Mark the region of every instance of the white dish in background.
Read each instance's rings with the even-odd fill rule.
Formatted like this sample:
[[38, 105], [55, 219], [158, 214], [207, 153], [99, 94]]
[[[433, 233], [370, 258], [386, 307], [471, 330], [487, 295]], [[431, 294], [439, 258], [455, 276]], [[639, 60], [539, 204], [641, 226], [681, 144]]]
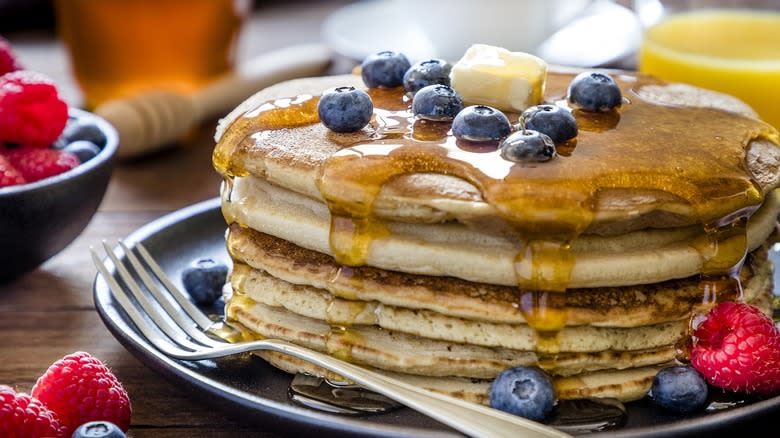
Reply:
[[[633, 11], [610, 0], [596, 0], [578, 16], [540, 45], [535, 53], [550, 64], [580, 67], [607, 67], [633, 69], [635, 65], [634, 55], [639, 46], [642, 30], [641, 22]], [[433, 57], [447, 57], [439, 54], [431, 40], [417, 22], [409, 18], [410, 11], [399, 8], [399, 2], [392, 0], [365, 0], [350, 4], [337, 10], [324, 20], [321, 31], [324, 41], [336, 52], [348, 58], [359, 61], [371, 54], [383, 50], [394, 50], [404, 53], [411, 62]], [[446, 59], [452, 63], [458, 59]]]
[[358, 61], [373, 53], [384, 50], [393, 50], [404, 53], [411, 62], [436, 56], [433, 46], [423, 31], [408, 19], [408, 12], [401, 11], [392, 0], [368, 0], [350, 4], [338, 10], [325, 19], [322, 26], [322, 35], [324, 40], [333, 50], [342, 55]]

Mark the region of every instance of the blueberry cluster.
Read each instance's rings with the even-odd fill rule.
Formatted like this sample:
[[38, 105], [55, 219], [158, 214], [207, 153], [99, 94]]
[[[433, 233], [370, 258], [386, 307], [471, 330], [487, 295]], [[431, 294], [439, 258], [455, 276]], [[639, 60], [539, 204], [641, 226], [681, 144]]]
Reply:
[[[432, 58], [411, 65], [406, 56], [395, 51], [382, 51], [367, 57], [361, 64], [361, 77], [368, 88], [391, 88], [403, 86], [405, 91], [412, 99], [411, 109], [416, 118], [439, 122], [452, 122], [452, 134], [461, 141], [497, 144], [504, 159], [517, 162], [544, 162], [556, 157], [556, 145], [569, 141], [578, 135], [577, 122], [570, 109], [555, 104], [542, 104], [526, 109], [520, 117], [518, 130], [501, 110], [485, 105], [464, 106], [464, 100], [450, 84], [451, 65], [442, 59]], [[318, 110], [323, 125], [336, 132], [356, 132], [367, 125], [373, 112], [373, 104], [368, 94], [353, 87], [342, 87], [326, 91], [320, 99]], [[612, 77], [603, 72], [584, 72], [574, 78], [568, 87], [567, 100], [572, 108], [593, 112], [607, 112], [618, 108], [622, 102], [621, 91]]]
[[[528, 129], [528, 123], [537, 113], [544, 112], [532, 110], [527, 121], [521, 116], [520, 129], [513, 132], [513, 127], [505, 114], [496, 108], [483, 105], [474, 105], [466, 108], [457, 115], [453, 121], [452, 128], [453, 135], [459, 140], [464, 141], [487, 143], [498, 143], [501, 156], [507, 160], [517, 162], [540, 162], [547, 161], [556, 156], [555, 144], [551, 137], [569, 139], [574, 137], [561, 133], [565, 130], [570, 130], [569, 126], [556, 123], [538, 123], [537, 129]], [[567, 110], [560, 108], [560, 113], [566, 113], [574, 120]], [[573, 128], [576, 137], [576, 121]]]
[[[445, 121], [451, 120], [463, 107], [463, 100], [450, 86], [450, 78], [451, 64], [441, 59], [427, 59], [411, 65], [404, 54], [392, 51], [381, 51], [365, 58], [361, 64], [361, 76], [365, 85], [370, 88], [393, 88], [403, 86], [406, 92], [413, 96], [421, 95], [413, 103], [416, 115], [430, 120]], [[349, 87], [341, 87], [327, 91], [321, 96], [318, 106], [318, 114], [324, 125], [333, 131], [341, 133], [356, 132], [367, 125], [373, 112], [373, 103], [366, 92]]]

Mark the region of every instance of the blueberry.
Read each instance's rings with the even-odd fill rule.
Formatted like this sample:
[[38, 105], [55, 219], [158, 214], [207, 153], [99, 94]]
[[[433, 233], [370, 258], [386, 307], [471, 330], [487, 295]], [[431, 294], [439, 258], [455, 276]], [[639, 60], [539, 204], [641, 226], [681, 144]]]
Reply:
[[397, 87], [402, 85], [405, 72], [410, 68], [410, 63], [404, 54], [393, 51], [381, 51], [365, 58], [361, 64], [361, 74], [364, 84], [370, 88], [383, 87], [391, 88]]
[[98, 125], [92, 122], [86, 121], [78, 121], [68, 123], [60, 136], [56, 142], [63, 148], [69, 144], [80, 140], [84, 140], [92, 142], [100, 148], [104, 147], [107, 141], [106, 135]]
[[451, 86], [450, 74], [452, 66], [447, 61], [440, 59], [429, 59], [418, 62], [410, 67], [403, 76], [403, 83], [405, 91], [409, 93], [414, 94], [422, 88], [426, 86], [438, 84]]
[[96, 145], [90, 141], [86, 140], [78, 140], [73, 142], [66, 145], [63, 150], [74, 154], [78, 157], [81, 163], [84, 163], [89, 160], [93, 158], [100, 152], [100, 148]]
[[346, 86], [329, 89], [325, 91], [320, 98], [318, 105], [318, 112], [321, 122], [332, 131], [343, 133], [348, 132], [355, 132], [361, 129], [368, 124], [373, 113], [373, 103], [369, 95], [364, 91], [351, 86]]
[[182, 282], [185, 289], [196, 304], [201, 305], [208, 305], [212, 304], [221, 297], [223, 287], [227, 279], [228, 267], [224, 264], [209, 258], [201, 258], [193, 261], [182, 273]]
[[91, 421], [81, 425], [75, 430], [71, 436], [71, 438], [126, 438], [125, 434], [116, 424], [106, 421]]
[[583, 110], [587, 111], [604, 112], [609, 111], [621, 105], [622, 101], [622, 95], [620, 89], [617, 84], [611, 76], [605, 73], [597, 72], [582, 72], [573, 79], [569, 85], [567, 97], [570, 104], [578, 107]]
[[550, 137], [556, 144], [564, 142], [577, 136], [578, 128], [576, 120], [570, 111], [559, 106], [547, 104], [543, 104], [527, 108], [521, 115], [527, 129], [538, 131]]
[[503, 371], [496, 377], [491, 386], [489, 397], [491, 407], [536, 421], [542, 421], [552, 410], [554, 403], [554, 391], [552, 382], [545, 372], [535, 367], [515, 367]]
[[499, 110], [485, 105], [475, 105], [467, 107], [459, 112], [453, 121], [452, 128], [453, 135], [458, 139], [479, 142], [497, 141], [511, 133], [511, 123], [505, 114]]
[[534, 130], [527, 129], [516, 131], [501, 142], [500, 151], [502, 157], [507, 160], [517, 162], [541, 162], [548, 161], [557, 155], [554, 143], [549, 136]]
[[668, 410], [679, 413], [689, 413], [701, 409], [705, 404], [708, 394], [708, 387], [702, 376], [692, 366], [672, 366], [661, 370], [656, 375], [651, 386], [649, 396], [659, 405]]
[[439, 121], [445, 121], [452, 120], [463, 108], [463, 99], [454, 89], [449, 86], [436, 84], [427, 86], [420, 89], [414, 96], [412, 102], [412, 110], [415, 115], [426, 120]]

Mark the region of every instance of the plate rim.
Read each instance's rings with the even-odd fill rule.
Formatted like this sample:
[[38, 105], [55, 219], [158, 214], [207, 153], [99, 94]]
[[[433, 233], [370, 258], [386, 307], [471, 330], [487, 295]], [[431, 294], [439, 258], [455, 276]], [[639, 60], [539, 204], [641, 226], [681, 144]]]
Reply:
[[[414, 428], [355, 420], [346, 416], [321, 412], [257, 396], [206, 377], [165, 356], [148, 343], [132, 324], [123, 318], [111, 302], [108, 286], [98, 271], [94, 278], [92, 288], [95, 307], [103, 323], [120, 344], [145, 365], [163, 376], [174, 379], [190, 388], [217, 396], [243, 411], [273, 416], [307, 427], [314, 427], [323, 432], [335, 432], [342, 436], [389, 437], [420, 436], [454, 437], [453, 432]], [[738, 425], [774, 411], [780, 412], [780, 395], [766, 399], [694, 417], [656, 425], [595, 432], [594, 436], [601, 438], [651, 438], [676, 437], [717, 431], [724, 426]], [[164, 231], [206, 215], [219, 214], [221, 198], [215, 197], [168, 213], [143, 225], [128, 235], [122, 241], [132, 244], [145, 241]], [[148, 363], [149, 356], [153, 357], [158, 363]], [[109, 263], [109, 270], [113, 272], [113, 265]]]

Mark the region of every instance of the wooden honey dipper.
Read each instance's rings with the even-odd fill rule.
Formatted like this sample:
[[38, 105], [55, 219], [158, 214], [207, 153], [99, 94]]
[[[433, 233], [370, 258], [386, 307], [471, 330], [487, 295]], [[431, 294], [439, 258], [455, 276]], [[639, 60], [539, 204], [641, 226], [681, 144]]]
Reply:
[[127, 98], [110, 101], [98, 106], [93, 112], [113, 124], [119, 135], [120, 143], [116, 158], [125, 159], [138, 157], [175, 143], [198, 123], [225, 115], [248, 97], [263, 88], [283, 80], [321, 74], [330, 63], [332, 52], [321, 44], [306, 44], [270, 51], [239, 67], [236, 71], [216, 80], [197, 92], [187, 95], [167, 90], [151, 91]]

